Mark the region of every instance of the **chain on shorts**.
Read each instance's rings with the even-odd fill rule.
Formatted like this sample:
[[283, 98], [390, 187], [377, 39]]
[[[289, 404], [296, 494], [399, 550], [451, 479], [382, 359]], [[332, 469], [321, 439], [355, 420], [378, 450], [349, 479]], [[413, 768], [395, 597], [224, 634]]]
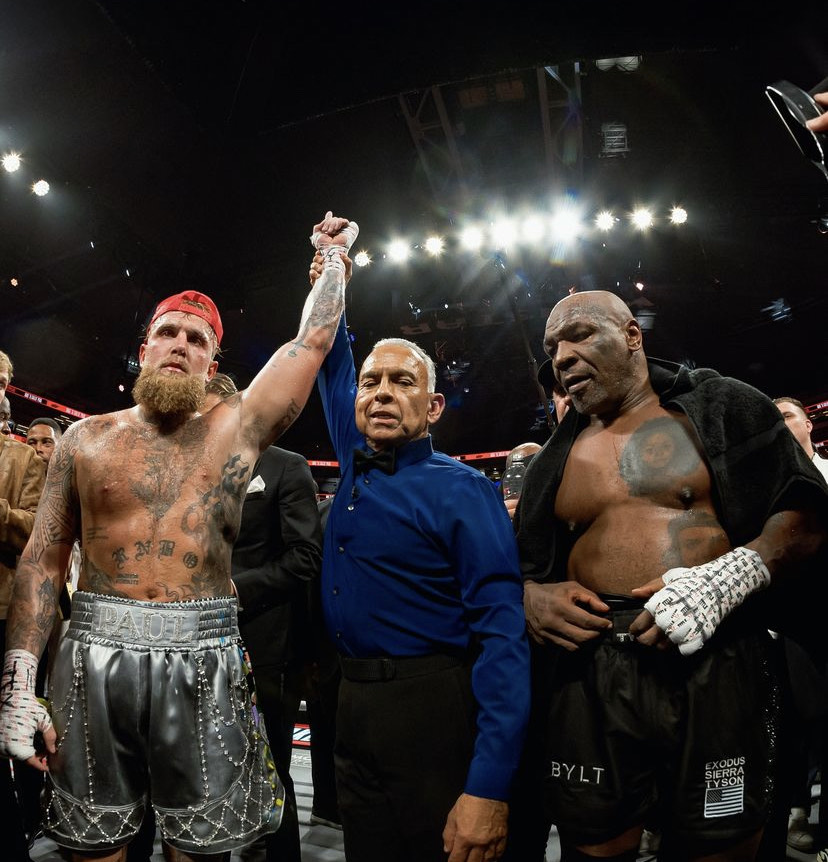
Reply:
[[80, 850], [101, 850], [126, 844], [138, 831], [148, 802], [152, 803], [163, 839], [172, 846], [195, 854], [236, 849], [279, 826], [284, 795], [267, 742], [264, 724], [251, 699], [252, 677], [238, 632], [236, 600], [227, 598], [165, 603], [142, 602], [78, 592], [74, 595], [70, 627], [59, 648], [53, 674], [52, 705], [59, 746], [50, 759], [44, 801], [44, 832], [62, 846]]

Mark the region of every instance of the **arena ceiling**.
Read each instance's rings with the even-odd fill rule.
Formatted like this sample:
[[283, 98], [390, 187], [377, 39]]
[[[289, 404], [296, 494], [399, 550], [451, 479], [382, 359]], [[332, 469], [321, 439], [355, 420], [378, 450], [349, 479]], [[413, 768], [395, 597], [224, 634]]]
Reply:
[[[792, 25], [780, 15], [750, 23], [709, 3], [655, 16], [651, 4], [436, 2], [323, 6], [299, 2], [175, 0], [3, 0], [0, 34], [0, 149], [20, 151], [25, 162], [18, 173], [0, 175], [0, 344], [15, 360], [17, 386], [89, 414], [130, 404], [130, 362], [154, 302], [185, 284], [197, 285], [218, 302], [226, 325], [221, 366], [245, 385], [275, 347], [293, 335], [306, 291], [309, 228], [328, 208], [356, 219], [375, 262], [353, 278], [348, 313], [358, 358], [381, 336], [405, 333], [437, 357], [449, 407], [435, 434], [439, 446], [450, 453], [497, 450], [547, 435], [530, 371], [532, 357], [540, 361], [542, 325], [550, 307], [573, 286], [614, 289], [644, 312], [648, 352], [741, 377], [769, 394], [797, 395], [809, 403], [825, 398], [826, 237], [814, 225], [826, 180], [796, 149], [764, 96], [765, 85], [784, 78], [808, 90], [828, 71], [826, 45], [803, 15]], [[421, 239], [429, 229], [454, 237], [468, 220], [544, 208], [565, 191], [590, 207], [683, 204], [691, 216], [681, 232], [663, 225], [645, 236], [620, 231], [609, 240], [585, 239], [567, 255], [544, 245], [497, 255], [492, 247], [470, 256], [450, 248], [441, 260], [394, 267], [381, 253], [394, 233]], [[316, 396], [281, 443], [315, 459], [332, 455]], [[629, 148], [613, 157], [602, 152], [602, 125], [623, 121]], [[600, 70], [597, 59], [640, 56], [636, 71]], [[11, 408], [20, 425], [46, 410], [15, 397]], [[29, 184], [44, 176], [52, 187], [44, 199], [30, 194]]]

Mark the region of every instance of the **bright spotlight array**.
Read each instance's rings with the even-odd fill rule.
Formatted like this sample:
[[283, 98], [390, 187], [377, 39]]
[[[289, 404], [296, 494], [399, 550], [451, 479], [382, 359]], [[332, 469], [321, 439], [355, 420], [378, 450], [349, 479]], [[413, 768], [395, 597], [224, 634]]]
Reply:
[[[654, 228], [660, 223], [675, 226], [686, 224], [689, 213], [682, 207], [674, 205], [667, 216], [659, 217], [653, 208], [641, 206], [630, 211], [616, 213], [606, 208], [589, 218], [572, 200], [568, 200], [549, 213], [530, 213], [515, 217], [498, 216], [488, 221], [469, 221], [460, 227], [455, 235], [444, 238], [432, 233], [425, 241], [396, 236], [387, 246], [382, 257], [394, 263], [403, 263], [420, 252], [437, 258], [451, 246], [469, 252], [488, 250], [495, 252], [510, 252], [518, 246], [555, 249], [565, 248], [579, 240], [587, 240], [596, 232], [605, 233], [617, 229], [625, 223], [636, 232], [643, 232]], [[361, 252], [355, 262], [362, 267], [372, 259], [367, 252]]]

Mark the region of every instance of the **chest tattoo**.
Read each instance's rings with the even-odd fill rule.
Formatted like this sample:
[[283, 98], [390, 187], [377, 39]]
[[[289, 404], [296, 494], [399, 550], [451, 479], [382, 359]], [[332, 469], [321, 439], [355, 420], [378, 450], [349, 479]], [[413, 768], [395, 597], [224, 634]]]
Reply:
[[621, 477], [628, 487], [631, 496], [644, 497], [669, 491], [675, 493], [685, 506], [693, 503], [693, 492], [690, 482], [692, 475], [701, 465], [701, 458], [687, 431], [680, 423], [669, 417], [660, 417], [645, 422], [631, 436], [621, 453], [619, 461], [619, 470]]

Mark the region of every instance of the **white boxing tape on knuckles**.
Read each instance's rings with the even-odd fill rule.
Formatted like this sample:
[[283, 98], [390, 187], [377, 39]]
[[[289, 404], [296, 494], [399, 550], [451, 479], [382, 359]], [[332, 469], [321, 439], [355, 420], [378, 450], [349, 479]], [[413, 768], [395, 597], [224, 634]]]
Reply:
[[[318, 226], [319, 230], [315, 231], [310, 239], [312, 244], [316, 250], [321, 252], [328, 247], [333, 247], [347, 254], [358, 236], [359, 228], [356, 222], [340, 218], [334, 218], [330, 210]], [[338, 241], [334, 243], [334, 236]]]
[[53, 724], [48, 712], [36, 697], [35, 688], [38, 660], [31, 652], [17, 649], [6, 652], [0, 689], [0, 755], [24, 760], [36, 754], [33, 742], [36, 731], [46, 732]]
[[770, 582], [770, 575], [758, 553], [743, 547], [738, 547], [708, 563], [689, 568], [673, 568], [662, 576], [665, 585], [646, 602], [645, 607], [653, 616], [656, 624], [685, 655], [695, 653], [711, 637], [724, 618], [744, 602], [749, 595], [768, 586]]

